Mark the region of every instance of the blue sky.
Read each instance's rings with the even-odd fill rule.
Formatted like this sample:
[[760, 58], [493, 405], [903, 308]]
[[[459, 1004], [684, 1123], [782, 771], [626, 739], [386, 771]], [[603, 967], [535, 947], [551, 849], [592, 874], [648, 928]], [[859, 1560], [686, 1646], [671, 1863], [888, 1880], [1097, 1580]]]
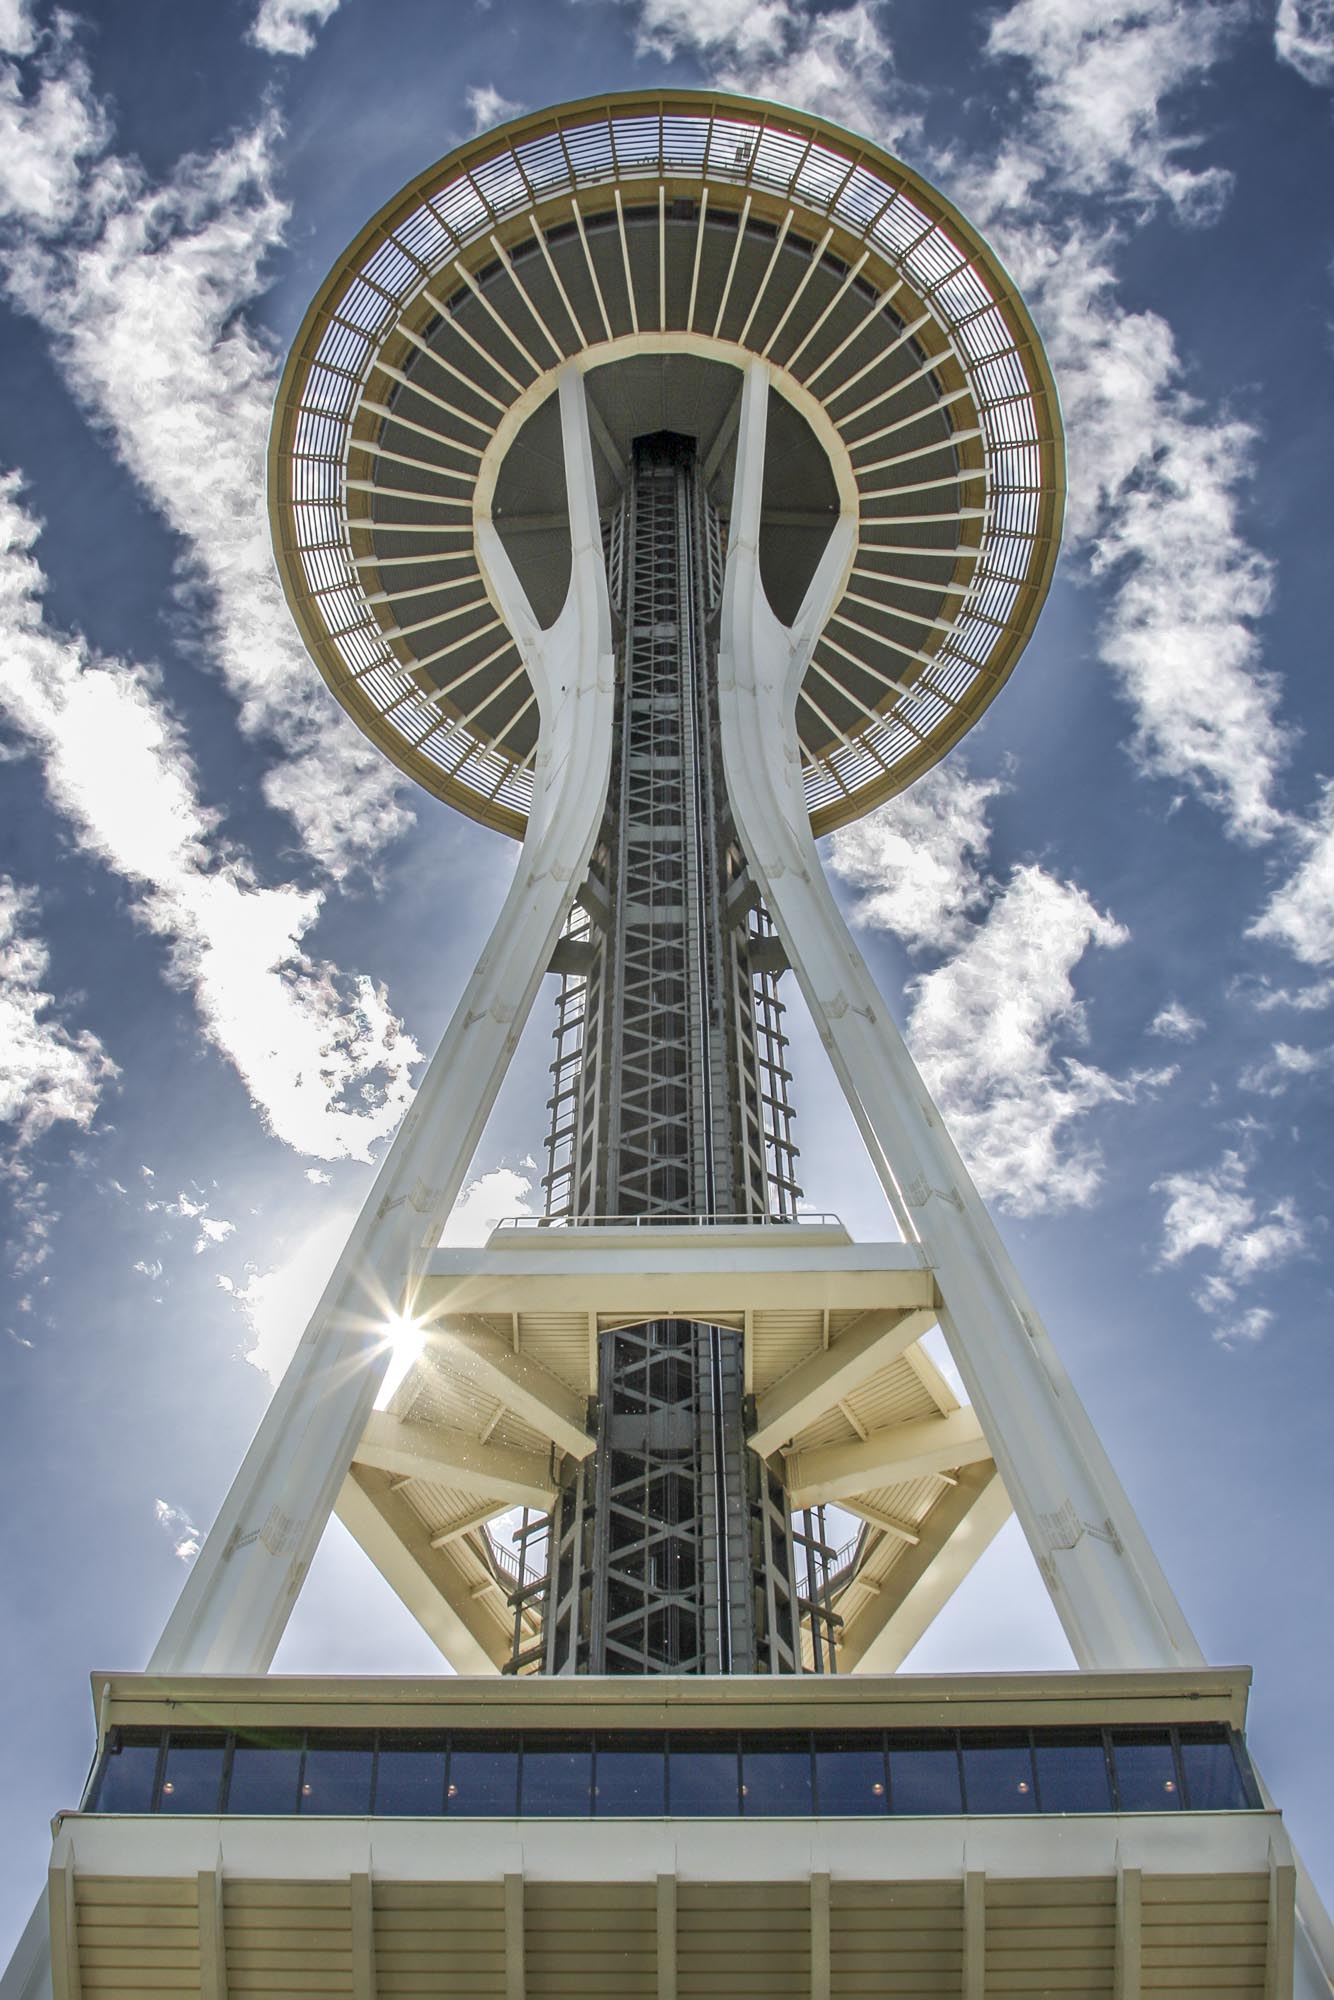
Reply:
[[[722, 82], [826, 112], [900, 151], [984, 227], [1025, 287], [1057, 370], [1071, 441], [1067, 549], [1036, 640], [980, 730], [913, 794], [828, 844], [846, 910], [987, 1194], [1210, 1658], [1256, 1666], [1251, 1741], [1327, 1895], [1333, 1890], [1332, 1769], [1330, 1174], [1334, 985], [1334, 791], [1327, 633], [1334, 9], [1330, 0], [861, 1], [821, 9], [792, 0], [262, 0], [105, 0], [78, 16], [0, 0], [0, 776], [0, 1128], [8, 1206], [0, 1296], [1, 1659], [12, 1695], [0, 1780], [0, 1956], [41, 1879], [49, 1813], [76, 1800], [91, 1742], [88, 1671], [144, 1661], [410, 1089], [480, 947], [515, 850], [401, 783], [338, 715], [291, 630], [267, 561], [261, 459], [277, 368], [310, 294], [360, 224], [407, 180], [474, 130], [517, 108], [635, 84]], [[278, 1659], [287, 1670], [429, 1670], [434, 1653], [339, 1529], [333, 1531]], [[917, 1653], [922, 1668], [1063, 1665], [1069, 1655], [1012, 1527]], [[794, 1013], [797, 1120], [807, 1197], [870, 1236], [886, 1231], [880, 1200], [810, 1028]], [[541, 1132], [550, 1014], [542, 1000], [481, 1146], [460, 1232], [523, 1204]]]

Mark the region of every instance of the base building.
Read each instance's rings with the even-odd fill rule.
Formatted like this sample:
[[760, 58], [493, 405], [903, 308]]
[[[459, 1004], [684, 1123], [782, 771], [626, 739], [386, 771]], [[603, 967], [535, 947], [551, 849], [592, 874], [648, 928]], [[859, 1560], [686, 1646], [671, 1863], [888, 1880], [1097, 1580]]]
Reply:
[[[598, 100], [522, 119], [455, 152], [397, 197], [338, 262], [300, 331], [278, 399], [268, 475], [278, 566], [303, 638], [338, 700], [417, 783], [523, 844], [496, 928], [145, 1674], [93, 1676], [98, 1752], [83, 1807], [57, 1821], [48, 1895], [0, 1989], [4, 2000], [89, 1996], [724, 1995], [1329, 1997], [1334, 1936], [1245, 1751], [1246, 1671], [1208, 1668], [1071, 1384], [831, 898], [813, 841], [906, 787], [953, 745], [1001, 689], [1039, 615], [1059, 544], [1064, 458], [1054, 383], [1025, 307], [984, 241], [910, 169], [823, 121], [736, 98], [689, 92]], [[455, 1669], [427, 1682], [271, 1678], [266, 1670], [334, 1508]], [[1013, 1508], [1075, 1653], [1073, 1674], [916, 1678], [897, 1669]], [[439, 1237], [545, 974], [558, 980], [543, 1215], [500, 1227], [483, 1250], [442, 1250]], [[883, 1184], [894, 1233], [860, 1244], [801, 1191], [782, 996], [798, 983]], [[967, 1393], [961, 1404], [922, 1341], [938, 1327]]]

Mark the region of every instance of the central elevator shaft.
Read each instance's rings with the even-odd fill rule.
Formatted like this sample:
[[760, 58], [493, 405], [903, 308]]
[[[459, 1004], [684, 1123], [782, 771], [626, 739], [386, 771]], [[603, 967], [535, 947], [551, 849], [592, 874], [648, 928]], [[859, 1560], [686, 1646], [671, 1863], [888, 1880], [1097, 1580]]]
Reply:
[[[793, 1217], [796, 1199], [778, 976], [783, 962], [732, 829], [717, 751], [715, 624], [723, 573], [722, 533], [688, 438], [665, 432], [636, 440], [628, 483], [610, 530], [607, 554], [612, 600], [620, 621], [617, 742], [604, 831], [581, 907], [561, 948], [547, 1214], [555, 1219], [756, 1223]], [[568, 1472], [551, 1519], [541, 1669], [548, 1673], [746, 1673], [799, 1671], [801, 1634], [790, 1521], [782, 1484], [746, 1447], [742, 1332], [683, 1320], [660, 1320], [598, 1333], [597, 1452]]]

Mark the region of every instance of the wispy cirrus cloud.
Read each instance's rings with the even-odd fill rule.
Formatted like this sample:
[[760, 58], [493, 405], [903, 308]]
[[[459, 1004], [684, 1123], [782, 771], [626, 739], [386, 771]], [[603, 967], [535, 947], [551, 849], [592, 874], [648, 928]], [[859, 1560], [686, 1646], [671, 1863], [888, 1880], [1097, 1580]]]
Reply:
[[161, 1498], [154, 1500], [155, 1517], [159, 1526], [171, 1541], [174, 1555], [187, 1565], [193, 1561], [202, 1547], [203, 1533], [198, 1529], [185, 1511]]
[[167, 944], [169, 977], [191, 992], [204, 1035], [236, 1070], [271, 1133], [297, 1150], [322, 1158], [367, 1158], [372, 1144], [394, 1128], [411, 1095], [408, 1073], [420, 1054], [375, 982], [311, 957], [303, 944], [323, 905], [318, 891], [262, 886], [244, 854], [220, 836], [218, 816], [202, 803], [186, 747], [146, 668], [96, 658], [80, 638], [55, 631], [44, 617], [45, 579], [33, 550], [40, 528], [21, 503], [18, 477], [0, 478], [0, 714], [40, 762], [48, 795], [81, 846], [138, 889], [137, 916]]
[[854, 925], [890, 932], [912, 950], [947, 954], [942, 963], [909, 983], [908, 1043], [982, 1192], [1016, 1214], [1088, 1205], [1101, 1184], [1101, 1152], [1088, 1127], [1093, 1114], [1112, 1104], [1128, 1104], [1171, 1080], [1171, 1066], [1114, 1075], [1078, 1054], [1088, 1039], [1087, 1013], [1073, 980], [1088, 951], [1119, 947], [1129, 933], [1097, 909], [1084, 891], [1035, 865], [1018, 866], [1003, 885], [986, 871], [990, 834], [985, 808], [1005, 787], [1001, 780], [976, 780], [958, 758], [929, 772], [912, 790], [830, 839], [827, 857], [834, 873], [861, 891], [850, 912]]
[[1002, 779], [975, 779], [959, 756], [929, 770], [910, 790], [829, 837], [826, 856], [834, 873], [858, 892], [851, 914], [856, 924], [893, 933], [912, 951], [957, 949], [967, 938], [971, 919], [988, 900], [984, 863], [990, 841], [987, 806], [1005, 788]]
[[268, 53], [299, 57], [309, 54], [314, 46], [317, 32], [338, 9], [341, 0], [262, 0], [246, 38]]
[[273, 570], [265, 501], [264, 454], [279, 362], [270, 342], [245, 316], [266, 287], [269, 261], [282, 242], [288, 212], [271, 185], [280, 128], [272, 115], [213, 154], [184, 158], [163, 184], [154, 183], [136, 161], [110, 150], [110, 125], [63, 16], [26, 64], [0, 63], [0, 186], [7, 190], [0, 269], [10, 300], [42, 325], [69, 386], [168, 525], [183, 539], [179, 594], [201, 637], [201, 650], [237, 699], [241, 729], [282, 753], [263, 783], [269, 804], [290, 816], [311, 856], [334, 876], [377, 853], [411, 823], [398, 774], [327, 695], [301, 646]]
[[1186, 85], [1205, 79], [1248, 16], [1244, 0], [1017, 0], [990, 27], [988, 46], [991, 56], [1017, 58], [1028, 67], [1029, 90], [1021, 137], [1004, 147], [997, 169], [1007, 207], [1032, 200], [1040, 187], [1152, 207], [1165, 200], [1188, 222], [1212, 219], [1228, 192], [1231, 177], [1218, 167], [1193, 165], [1187, 157], [1199, 142], [1194, 134], [1173, 128], [1166, 102]]
[[1248, 933], [1253, 938], [1282, 946], [1304, 964], [1318, 969], [1334, 964], [1334, 781], [1327, 781], [1308, 820], [1289, 828], [1299, 856], [1295, 867], [1274, 893]]
[[1077, 1054], [1088, 1035], [1086, 1010], [1073, 977], [1087, 950], [1115, 948], [1128, 938], [1125, 929], [1096, 908], [1085, 892], [1031, 865], [1018, 867], [956, 955], [910, 984], [912, 1006], [906, 1029], [908, 1044], [981, 1191], [1018, 1215], [1090, 1204], [1101, 1183], [1101, 1153], [1084, 1128], [1089, 1115], [1105, 1105], [1128, 1102], [1171, 1081], [1171, 1067], [1116, 1076]]
[[1196, 1016], [1178, 999], [1173, 998], [1166, 1003], [1150, 1021], [1147, 1032], [1160, 1038], [1183, 1043], [1193, 1041], [1204, 1029], [1204, 1022]]
[[236, 1224], [230, 1220], [213, 1214], [211, 1199], [197, 1186], [193, 1193], [181, 1189], [175, 1201], [149, 1199], [145, 1204], [145, 1213], [160, 1214], [169, 1219], [185, 1221], [193, 1235], [193, 1249], [196, 1256], [219, 1246], [235, 1234]]
[[1275, 24], [1275, 48], [1279, 59], [1293, 68], [1308, 82], [1319, 87], [1334, 86], [1334, 0], [1279, 0]]
[[[1022, 284], [1042, 330], [1061, 388], [1069, 450], [1068, 532], [1089, 576], [1107, 588], [1098, 647], [1133, 715], [1130, 754], [1144, 774], [1177, 784], [1217, 810], [1232, 835], [1250, 844], [1271, 838], [1284, 824], [1272, 794], [1292, 739], [1278, 718], [1280, 683], [1264, 667], [1256, 627], [1270, 603], [1270, 564], [1248, 541], [1242, 523], [1256, 435], [1246, 421], [1205, 410], [1188, 390], [1172, 330], [1157, 313], [1127, 310], [1120, 297], [1115, 255], [1124, 222], [1166, 207], [1188, 224], [1210, 221], [1227, 193], [1227, 177], [1186, 157], [1199, 142], [1173, 125], [1172, 104], [1227, 53], [1246, 10], [1211, 0], [1158, 0], [1108, 7], [1095, 0], [1018, 0], [990, 29], [990, 52], [1022, 62], [1029, 76], [1008, 137], [992, 158], [947, 161], [965, 205], [987, 229]], [[1088, 201], [1101, 195], [1100, 219]]]
[[1242, 1088], [1265, 1096], [1276, 1097], [1284, 1095], [1292, 1085], [1315, 1076], [1330, 1067], [1334, 1054], [1329, 1050], [1314, 1050], [1306, 1046], [1280, 1040], [1273, 1045], [1269, 1056], [1246, 1066], [1240, 1074], [1239, 1081]]
[[1153, 1184], [1164, 1198], [1161, 1259], [1171, 1265], [1201, 1255], [1207, 1265], [1195, 1294], [1198, 1305], [1216, 1321], [1214, 1337], [1223, 1345], [1259, 1340], [1273, 1320], [1269, 1307], [1236, 1308], [1239, 1289], [1262, 1275], [1276, 1271], [1307, 1248], [1308, 1232], [1294, 1202], [1285, 1196], [1263, 1209], [1249, 1190], [1249, 1167], [1240, 1152], [1229, 1148], [1212, 1168], [1168, 1174]]
[[492, 84], [469, 86], [464, 93], [473, 131], [480, 134], [517, 116], [523, 107], [517, 102], [507, 98]]
[[894, 77], [892, 53], [875, 0], [852, 0], [852, 4], [817, 10], [794, 0], [631, 0], [639, 54], [668, 60], [682, 52], [699, 54], [720, 86], [798, 106], [900, 146], [918, 133], [921, 119], [915, 103]]
[[96, 1114], [105, 1087], [120, 1073], [99, 1037], [89, 1029], [68, 1029], [54, 995], [45, 988], [50, 962], [49, 950], [36, 931], [37, 893], [0, 874], [0, 1121], [11, 1128], [17, 1149], [26, 1147], [59, 1122], [87, 1130]]

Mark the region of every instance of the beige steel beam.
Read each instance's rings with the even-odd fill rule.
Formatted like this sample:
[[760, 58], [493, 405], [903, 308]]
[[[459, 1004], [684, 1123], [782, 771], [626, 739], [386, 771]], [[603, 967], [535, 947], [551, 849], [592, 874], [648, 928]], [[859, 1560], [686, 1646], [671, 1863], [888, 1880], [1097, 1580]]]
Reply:
[[352, 1872], [349, 1879], [351, 1931], [352, 1977], [352, 2000], [378, 2000], [378, 1983], [375, 1940], [373, 1888], [372, 1877], [368, 1871]]
[[1141, 2000], [1142, 1940], [1142, 1870], [1122, 1867], [1117, 1870], [1114, 1969], [1114, 2000]]
[[211, 1869], [197, 1871], [199, 1986], [201, 2000], [228, 2000], [228, 1977], [222, 1873], [219, 1866]]
[[963, 1928], [963, 2000], [984, 2000], [986, 1981], [986, 1875], [984, 1871], [968, 1870], [964, 1875]]
[[[533, 1231], [533, 1247], [488, 1247], [481, 1250], [440, 1250], [427, 1254], [416, 1294], [417, 1313], [429, 1323], [448, 1314], [493, 1315], [529, 1312], [595, 1312], [660, 1317], [697, 1317], [773, 1307], [788, 1310], [909, 1311], [935, 1305], [934, 1276], [917, 1247], [899, 1243], [800, 1242], [806, 1231], [783, 1231], [765, 1226], [745, 1230]], [[504, 1232], [511, 1243], [526, 1232]]]
[[840, 1670], [861, 1675], [896, 1671], [1008, 1518], [1011, 1507], [993, 1463], [989, 1459], [961, 1470], [956, 1484], [943, 1495], [923, 1521], [918, 1542], [904, 1550], [868, 1604], [848, 1615], [840, 1647]]
[[501, 1506], [523, 1506], [544, 1511], [554, 1503], [555, 1488], [551, 1457], [485, 1442], [455, 1428], [401, 1420], [383, 1411], [372, 1412], [354, 1455], [354, 1462], [396, 1475], [458, 1486], [494, 1499]]
[[550, 1439], [562, 1451], [578, 1459], [588, 1457], [597, 1442], [585, 1427], [586, 1401], [550, 1371], [488, 1330], [453, 1319], [431, 1328], [427, 1343], [438, 1350], [454, 1371], [470, 1376], [500, 1398], [509, 1409]]
[[495, 1675], [509, 1655], [509, 1634], [505, 1619], [488, 1616], [446, 1551], [434, 1549], [430, 1535], [408, 1503], [394, 1490], [387, 1475], [353, 1467], [336, 1501], [338, 1516], [457, 1673]]
[[657, 2000], [677, 2000], [678, 1991], [677, 1962], [677, 1876], [673, 1873], [660, 1873], [657, 1877], [656, 1886]]
[[932, 1474], [954, 1470], [991, 1459], [991, 1450], [974, 1410], [966, 1408], [939, 1417], [919, 1419], [851, 1441], [794, 1452], [786, 1457], [789, 1494], [794, 1509], [840, 1499]]
[[505, 1983], [505, 2000], [524, 2000], [527, 1991], [525, 1935], [524, 1880], [522, 1873], [508, 1871], [504, 1877], [504, 1900], [503, 1904]]
[[791, 1440], [891, 1362], [936, 1321], [933, 1307], [913, 1311], [885, 1310], [868, 1312], [838, 1335], [829, 1345], [790, 1371], [757, 1399], [755, 1428], [747, 1442], [763, 1458]]

